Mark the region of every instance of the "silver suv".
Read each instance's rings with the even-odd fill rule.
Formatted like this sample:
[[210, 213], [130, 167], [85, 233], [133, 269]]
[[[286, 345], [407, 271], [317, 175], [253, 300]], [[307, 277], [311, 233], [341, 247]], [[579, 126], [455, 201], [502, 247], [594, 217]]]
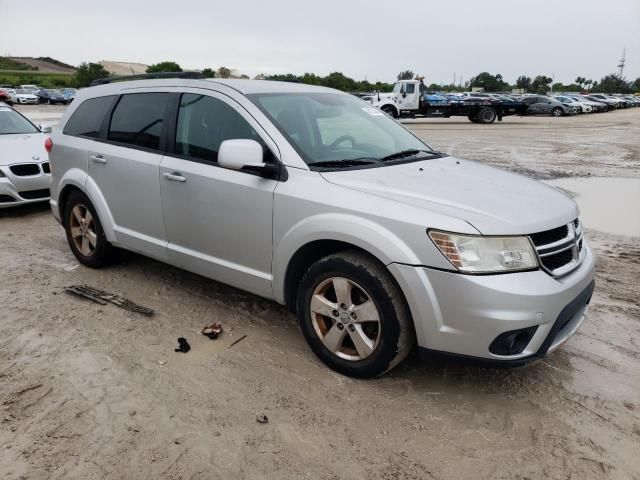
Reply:
[[387, 115], [355, 97], [330, 89], [291, 83], [243, 80], [162, 79], [112, 83], [82, 90], [51, 135], [51, 211], [65, 228], [69, 245], [80, 262], [95, 269], [111, 263], [118, 248], [134, 251], [287, 305], [297, 315], [303, 333], [312, 350], [331, 368], [351, 376], [368, 377], [382, 374], [401, 362], [413, 348], [517, 365], [539, 358], [562, 344], [582, 324], [594, 286], [594, 255], [584, 239], [576, 204], [561, 192], [530, 179], [435, 151]]

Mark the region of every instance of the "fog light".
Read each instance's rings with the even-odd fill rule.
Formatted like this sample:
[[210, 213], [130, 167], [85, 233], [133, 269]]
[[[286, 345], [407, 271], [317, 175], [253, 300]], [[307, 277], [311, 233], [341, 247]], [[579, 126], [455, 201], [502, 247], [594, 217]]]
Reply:
[[489, 347], [489, 351], [493, 354], [498, 355], [514, 355], [522, 353], [537, 330], [538, 326], [533, 326], [533, 327], [505, 332], [496, 337]]

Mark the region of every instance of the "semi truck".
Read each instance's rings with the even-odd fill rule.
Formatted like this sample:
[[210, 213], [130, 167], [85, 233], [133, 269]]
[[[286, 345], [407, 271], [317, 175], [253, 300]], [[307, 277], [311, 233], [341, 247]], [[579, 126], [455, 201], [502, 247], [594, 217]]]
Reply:
[[525, 103], [505, 97], [479, 97], [473, 96], [454, 98], [429, 92], [421, 80], [402, 80], [395, 83], [392, 94], [375, 94], [370, 97], [371, 104], [394, 118], [411, 117], [436, 117], [467, 116], [469, 120], [475, 123], [492, 123], [496, 120], [501, 121], [503, 117], [511, 115], [525, 115], [528, 107]]

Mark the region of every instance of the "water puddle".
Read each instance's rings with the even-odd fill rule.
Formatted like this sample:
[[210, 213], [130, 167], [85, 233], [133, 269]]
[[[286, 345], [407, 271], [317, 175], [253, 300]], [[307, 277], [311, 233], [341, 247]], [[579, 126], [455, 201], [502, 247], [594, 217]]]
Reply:
[[580, 208], [582, 221], [586, 227], [600, 231], [619, 235], [640, 236], [640, 179], [633, 178], [589, 177], [587, 178], [565, 178], [546, 181], [549, 185], [569, 191]]

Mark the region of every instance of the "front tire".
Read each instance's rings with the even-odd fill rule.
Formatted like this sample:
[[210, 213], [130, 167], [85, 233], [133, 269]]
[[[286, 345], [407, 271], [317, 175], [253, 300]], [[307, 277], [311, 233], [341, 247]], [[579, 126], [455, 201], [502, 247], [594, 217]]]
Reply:
[[298, 317], [302, 331], [310, 347], [325, 364], [337, 372], [353, 377], [368, 378], [381, 375], [393, 368], [405, 358], [415, 344], [415, 334], [409, 311], [402, 293], [386, 269], [375, 260], [356, 251], [348, 251], [327, 256], [314, 263], [303, 276], [298, 293], [297, 306]]
[[563, 112], [561, 108], [559, 107], [557, 107], [552, 110], [552, 115], [555, 117], [559, 117], [563, 115]]
[[112, 264], [117, 258], [117, 251], [107, 240], [96, 211], [88, 197], [77, 191], [73, 191], [66, 203], [64, 215], [64, 226], [68, 243], [73, 253], [80, 263], [92, 268], [100, 268]]
[[382, 111], [384, 112], [391, 117], [395, 119], [396, 118], [398, 118], [398, 116], [397, 112], [395, 108], [388, 106], [384, 106], [386, 107], [382, 107]]

